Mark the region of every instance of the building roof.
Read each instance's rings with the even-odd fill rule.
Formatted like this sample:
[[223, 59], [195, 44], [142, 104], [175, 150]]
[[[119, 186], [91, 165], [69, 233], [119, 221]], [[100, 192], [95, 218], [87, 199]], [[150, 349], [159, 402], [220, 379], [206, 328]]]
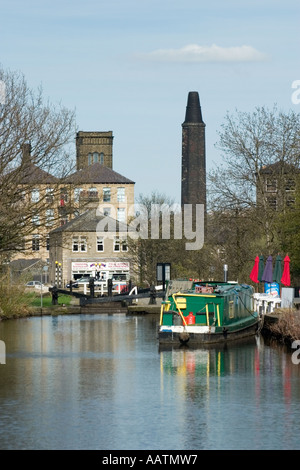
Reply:
[[124, 232], [131, 231], [131, 228], [126, 224], [118, 221], [108, 216], [106, 216], [102, 213], [97, 208], [86, 210], [83, 214], [82, 214], [73, 219], [67, 223], [51, 231], [51, 233], [70, 232], [74, 233], [77, 232], [96, 232], [100, 233], [107, 232]]
[[40, 184], [57, 183], [60, 181], [55, 177], [49, 173], [43, 170], [31, 162], [30, 162], [25, 165], [21, 166], [14, 171], [17, 177], [20, 184]]
[[80, 184], [110, 184], [114, 183], [119, 184], [134, 184], [134, 182], [111, 169], [97, 162], [83, 169], [79, 170], [71, 175], [65, 181], [69, 183]]
[[21, 272], [26, 270], [30, 270], [31, 268], [40, 266], [41, 265], [45, 265], [45, 261], [44, 261], [40, 258], [26, 259], [20, 258], [14, 260], [10, 262], [10, 267], [11, 267], [13, 271], [17, 271]]
[[261, 173], [270, 174], [278, 174], [282, 173], [282, 169], [284, 174], [291, 173], [299, 173], [300, 170], [296, 166], [289, 163], [283, 162], [275, 162], [275, 163], [268, 165], [263, 166], [260, 171]]

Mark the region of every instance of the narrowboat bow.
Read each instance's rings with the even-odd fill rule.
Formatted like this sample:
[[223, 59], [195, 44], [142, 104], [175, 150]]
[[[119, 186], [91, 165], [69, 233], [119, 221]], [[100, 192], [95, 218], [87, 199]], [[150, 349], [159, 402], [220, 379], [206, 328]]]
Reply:
[[165, 299], [162, 303], [158, 336], [160, 344], [204, 344], [225, 342], [253, 335], [257, 332], [260, 321], [259, 315], [254, 309], [253, 295], [254, 291], [252, 286], [227, 282], [192, 282], [188, 289], [172, 290], [172, 281], [170, 281]]

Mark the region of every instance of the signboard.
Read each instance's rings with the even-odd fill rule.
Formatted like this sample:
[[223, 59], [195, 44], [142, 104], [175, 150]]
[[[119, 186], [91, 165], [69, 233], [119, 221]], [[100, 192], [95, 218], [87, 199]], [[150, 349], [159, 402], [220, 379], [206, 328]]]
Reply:
[[72, 265], [72, 270], [85, 270], [89, 269], [88, 267], [89, 263], [85, 262], [73, 262]]
[[89, 271], [94, 270], [105, 270], [112, 271], [116, 270], [129, 271], [130, 265], [129, 267], [129, 262], [125, 262], [118, 261], [114, 262], [72, 262], [72, 270], [75, 271], [79, 271], [85, 270]]
[[281, 307], [284, 308], [291, 308], [293, 307], [294, 299], [294, 290], [293, 288], [289, 288], [283, 287], [282, 290], [282, 298]]
[[265, 293], [270, 295], [277, 296], [277, 295], [280, 296], [280, 291], [279, 284], [275, 282], [271, 283], [269, 283], [265, 282], [265, 287], [264, 289]]
[[98, 263], [97, 269], [99, 267], [100, 270], [111, 270], [109, 271], [116, 270], [129, 270], [129, 262], [100, 262], [102, 263]]

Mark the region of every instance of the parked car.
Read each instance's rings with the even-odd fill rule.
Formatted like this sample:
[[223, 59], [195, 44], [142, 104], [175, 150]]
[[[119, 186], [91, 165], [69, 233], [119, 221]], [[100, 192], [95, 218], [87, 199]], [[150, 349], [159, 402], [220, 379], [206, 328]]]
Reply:
[[90, 280], [93, 279], [94, 279], [94, 286], [103, 284], [103, 281], [101, 281], [97, 279], [94, 277], [83, 277], [75, 281], [79, 284], [89, 284]]
[[[78, 288], [79, 286], [77, 281], [72, 281], [72, 288]], [[66, 288], [70, 288], [70, 282], [66, 284]]]
[[27, 281], [26, 287], [31, 287], [35, 288], [35, 287], [39, 288], [43, 288], [45, 286], [39, 281], [29, 281], [28, 283]]

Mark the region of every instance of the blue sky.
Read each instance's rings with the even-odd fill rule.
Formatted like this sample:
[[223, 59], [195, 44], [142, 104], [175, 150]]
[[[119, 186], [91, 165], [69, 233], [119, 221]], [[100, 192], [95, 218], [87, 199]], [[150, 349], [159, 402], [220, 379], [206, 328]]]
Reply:
[[198, 91], [206, 130], [206, 157], [208, 170], [222, 164], [222, 157], [215, 147], [219, 131], [227, 111], [252, 111], [257, 106], [273, 107], [276, 102], [282, 110], [300, 112], [300, 104], [292, 104], [292, 82], [300, 79], [299, 54], [300, 5], [298, 0], [208, 0], [126, 0], [59, 0], [1, 0], [0, 43], [0, 62], [4, 68], [23, 72], [30, 86], [34, 88], [42, 84], [45, 96], [53, 103], [59, 102], [71, 109], [75, 108], [78, 130], [87, 131], [113, 131], [114, 139], [113, 154], [114, 170], [136, 181], [136, 194], [149, 194], [153, 191], [164, 193], [180, 203], [181, 151], [182, 128], [189, 91]]

